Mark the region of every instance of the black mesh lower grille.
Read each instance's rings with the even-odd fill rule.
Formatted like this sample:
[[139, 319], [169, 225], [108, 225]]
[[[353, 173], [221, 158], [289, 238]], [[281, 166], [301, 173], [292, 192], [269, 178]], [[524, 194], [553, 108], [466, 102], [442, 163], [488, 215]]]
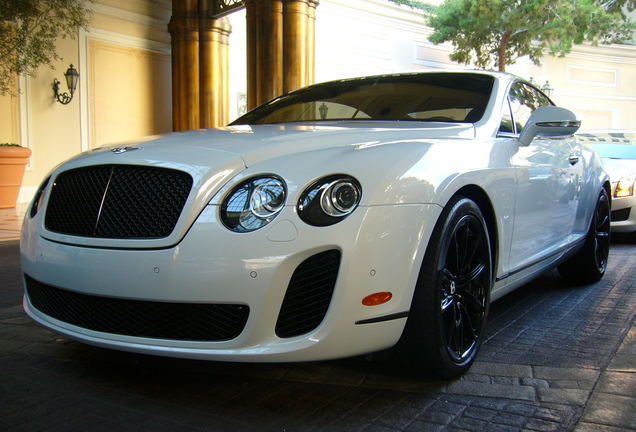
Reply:
[[630, 213], [631, 208], [623, 208], [625, 209], [616, 210], [611, 212], [611, 221], [615, 222], [624, 221], [628, 219], [629, 219]]
[[302, 262], [295, 270], [289, 284], [281, 307], [276, 326], [276, 334], [283, 338], [301, 335], [312, 331], [321, 323], [324, 318], [330, 303], [338, 274], [341, 254], [339, 250], [331, 250], [314, 255]]
[[226, 304], [172, 303], [121, 299], [82, 294], [54, 287], [35, 280], [25, 274], [27, 294], [31, 303], [37, 310], [58, 320], [80, 327], [96, 331], [131, 336], [179, 340], [206, 341], [221, 341], [233, 339], [242, 332], [249, 316], [249, 307], [245, 305]]
[[45, 226], [48, 230], [59, 233], [87, 237], [110, 238], [158, 238], [167, 237], [173, 231], [192, 186], [192, 177], [187, 173], [172, 169], [143, 166], [121, 165], [102, 165], [79, 168], [61, 173], [55, 180], [53, 184], [46, 212]]

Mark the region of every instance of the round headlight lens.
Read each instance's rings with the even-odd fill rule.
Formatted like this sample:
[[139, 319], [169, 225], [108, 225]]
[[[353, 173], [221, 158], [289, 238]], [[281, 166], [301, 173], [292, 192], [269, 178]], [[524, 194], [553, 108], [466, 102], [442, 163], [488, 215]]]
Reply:
[[338, 222], [355, 210], [360, 202], [362, 193], [359, 182], [350, 176], [342, 175], [332, 175], [321, 179], [311, 185], [305, 190], [301, 196], [297, 207], [300, 218], [308, 224], [316, 226], [326, 226], [334, 224]]
[[266, 179], [263, 183], [257, 184], [251, 194], [249, 207], [251, 212], [258, 217], [263, 218], [267, 218], [275, 214], [283, 208], [285, 200], [285, 191], [284, 186], [280, 180], [271, 178], [273, 179]]
[[274, 176], [264, 176], [249, 179], [239, 184], [228, 194], [221, 207], [221, 219], [225, 226], [236, 232], [248, 232], [256, 230], [268, 224], [284, 207], [286, 196], [286, 185], [281, 178]]
[[336, 180], [325, 187], [321, 194], [321, 206], [323, 211], [327, 214], [334, 217], [341, 217], [353, 212], [359, 201], [359, 189], [351, 181], [345, 180]]

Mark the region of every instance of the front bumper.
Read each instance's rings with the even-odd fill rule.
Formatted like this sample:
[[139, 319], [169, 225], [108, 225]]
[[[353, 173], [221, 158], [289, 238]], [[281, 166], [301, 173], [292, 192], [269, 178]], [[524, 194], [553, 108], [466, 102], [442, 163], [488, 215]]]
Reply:
[[629, 196], [631, 197], [617, 198], [612, 198], [612, 215], [611, 228], [612, 232], [623, 233], [636, 232], [636, 196]]
[[[23, 273], [40, 282], [80, 294], [112, 298], [158, 302], [237, 304], [249, 306], [250, 313], [243, 331], [231, 340], [213, 341], [162, 339], [101, 332], [77, 326], [54, 318], [35, 308], [26, 294], [23, 307], [34, 320], [53, 330], [86, 343], [109, 348], [166, 356], [241, 361], [300, 361], [336, 358], [380, 350], [394, 345], [401, 336], [424, 252], [433, 227], [441, 211], [438, 205], [362, 206], [341, 223], [328, 227], [312, 227], [300, 222], [293, 207], [285, 208], [273, 223], [260, 230], [245, 234], [231, 233], [218, 222], [218, 206], [208, 205], [182, 240], [171, 248], [130, 250], [77, 246], [50, 241], [40, 236], [41, 214], [25, 221], [21, 245]], [[318, 253], [334, 249], [341, 252], [341, 260], [335, 288], [325, 317], [315, 329], [303, 335], [283, 338], [277, 336], [275, 329], [282, 302], [294, 270], [306, 259]], [[370, 307], [362, 305], [361, 301], [365, 296], [380, 291], [391, 291], [394, 297], [386, 304]], [[363, 324], [357, 322], [397, 316], [402, 317]]]

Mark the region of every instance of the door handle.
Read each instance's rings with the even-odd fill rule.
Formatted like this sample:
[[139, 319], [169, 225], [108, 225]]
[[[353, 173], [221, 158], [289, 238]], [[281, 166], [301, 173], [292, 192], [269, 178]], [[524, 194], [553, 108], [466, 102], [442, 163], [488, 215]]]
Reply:
[[570, 165], [575, 165], [579, 160], [579, 156], [574, 154], [568, 157], [568, 162], [569, 160]]

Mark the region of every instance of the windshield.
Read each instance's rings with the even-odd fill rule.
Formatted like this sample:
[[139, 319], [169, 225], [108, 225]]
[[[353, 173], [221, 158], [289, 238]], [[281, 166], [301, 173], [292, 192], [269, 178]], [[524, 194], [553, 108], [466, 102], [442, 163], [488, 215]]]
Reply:
[[234, 121], [231, 125], [252, 124], [269, 124], [295, 122], [309, 122], [343, 120], [388, 120], [473, 123], [481, 119], [491, 94], [494, 78], [487, 75], [463, 73], [426, 73], [373, 77], [336, 81], [315, 85], [289, 93], [255, 109]]
[[598, 152], [601, 157], [615, 159], [631, 159], [636, 160], [636, 132], [624, 132], [614, 131], [616, 132], [596, 133], [585, 133], [577, 134], [579, 141], [589, 145]]

